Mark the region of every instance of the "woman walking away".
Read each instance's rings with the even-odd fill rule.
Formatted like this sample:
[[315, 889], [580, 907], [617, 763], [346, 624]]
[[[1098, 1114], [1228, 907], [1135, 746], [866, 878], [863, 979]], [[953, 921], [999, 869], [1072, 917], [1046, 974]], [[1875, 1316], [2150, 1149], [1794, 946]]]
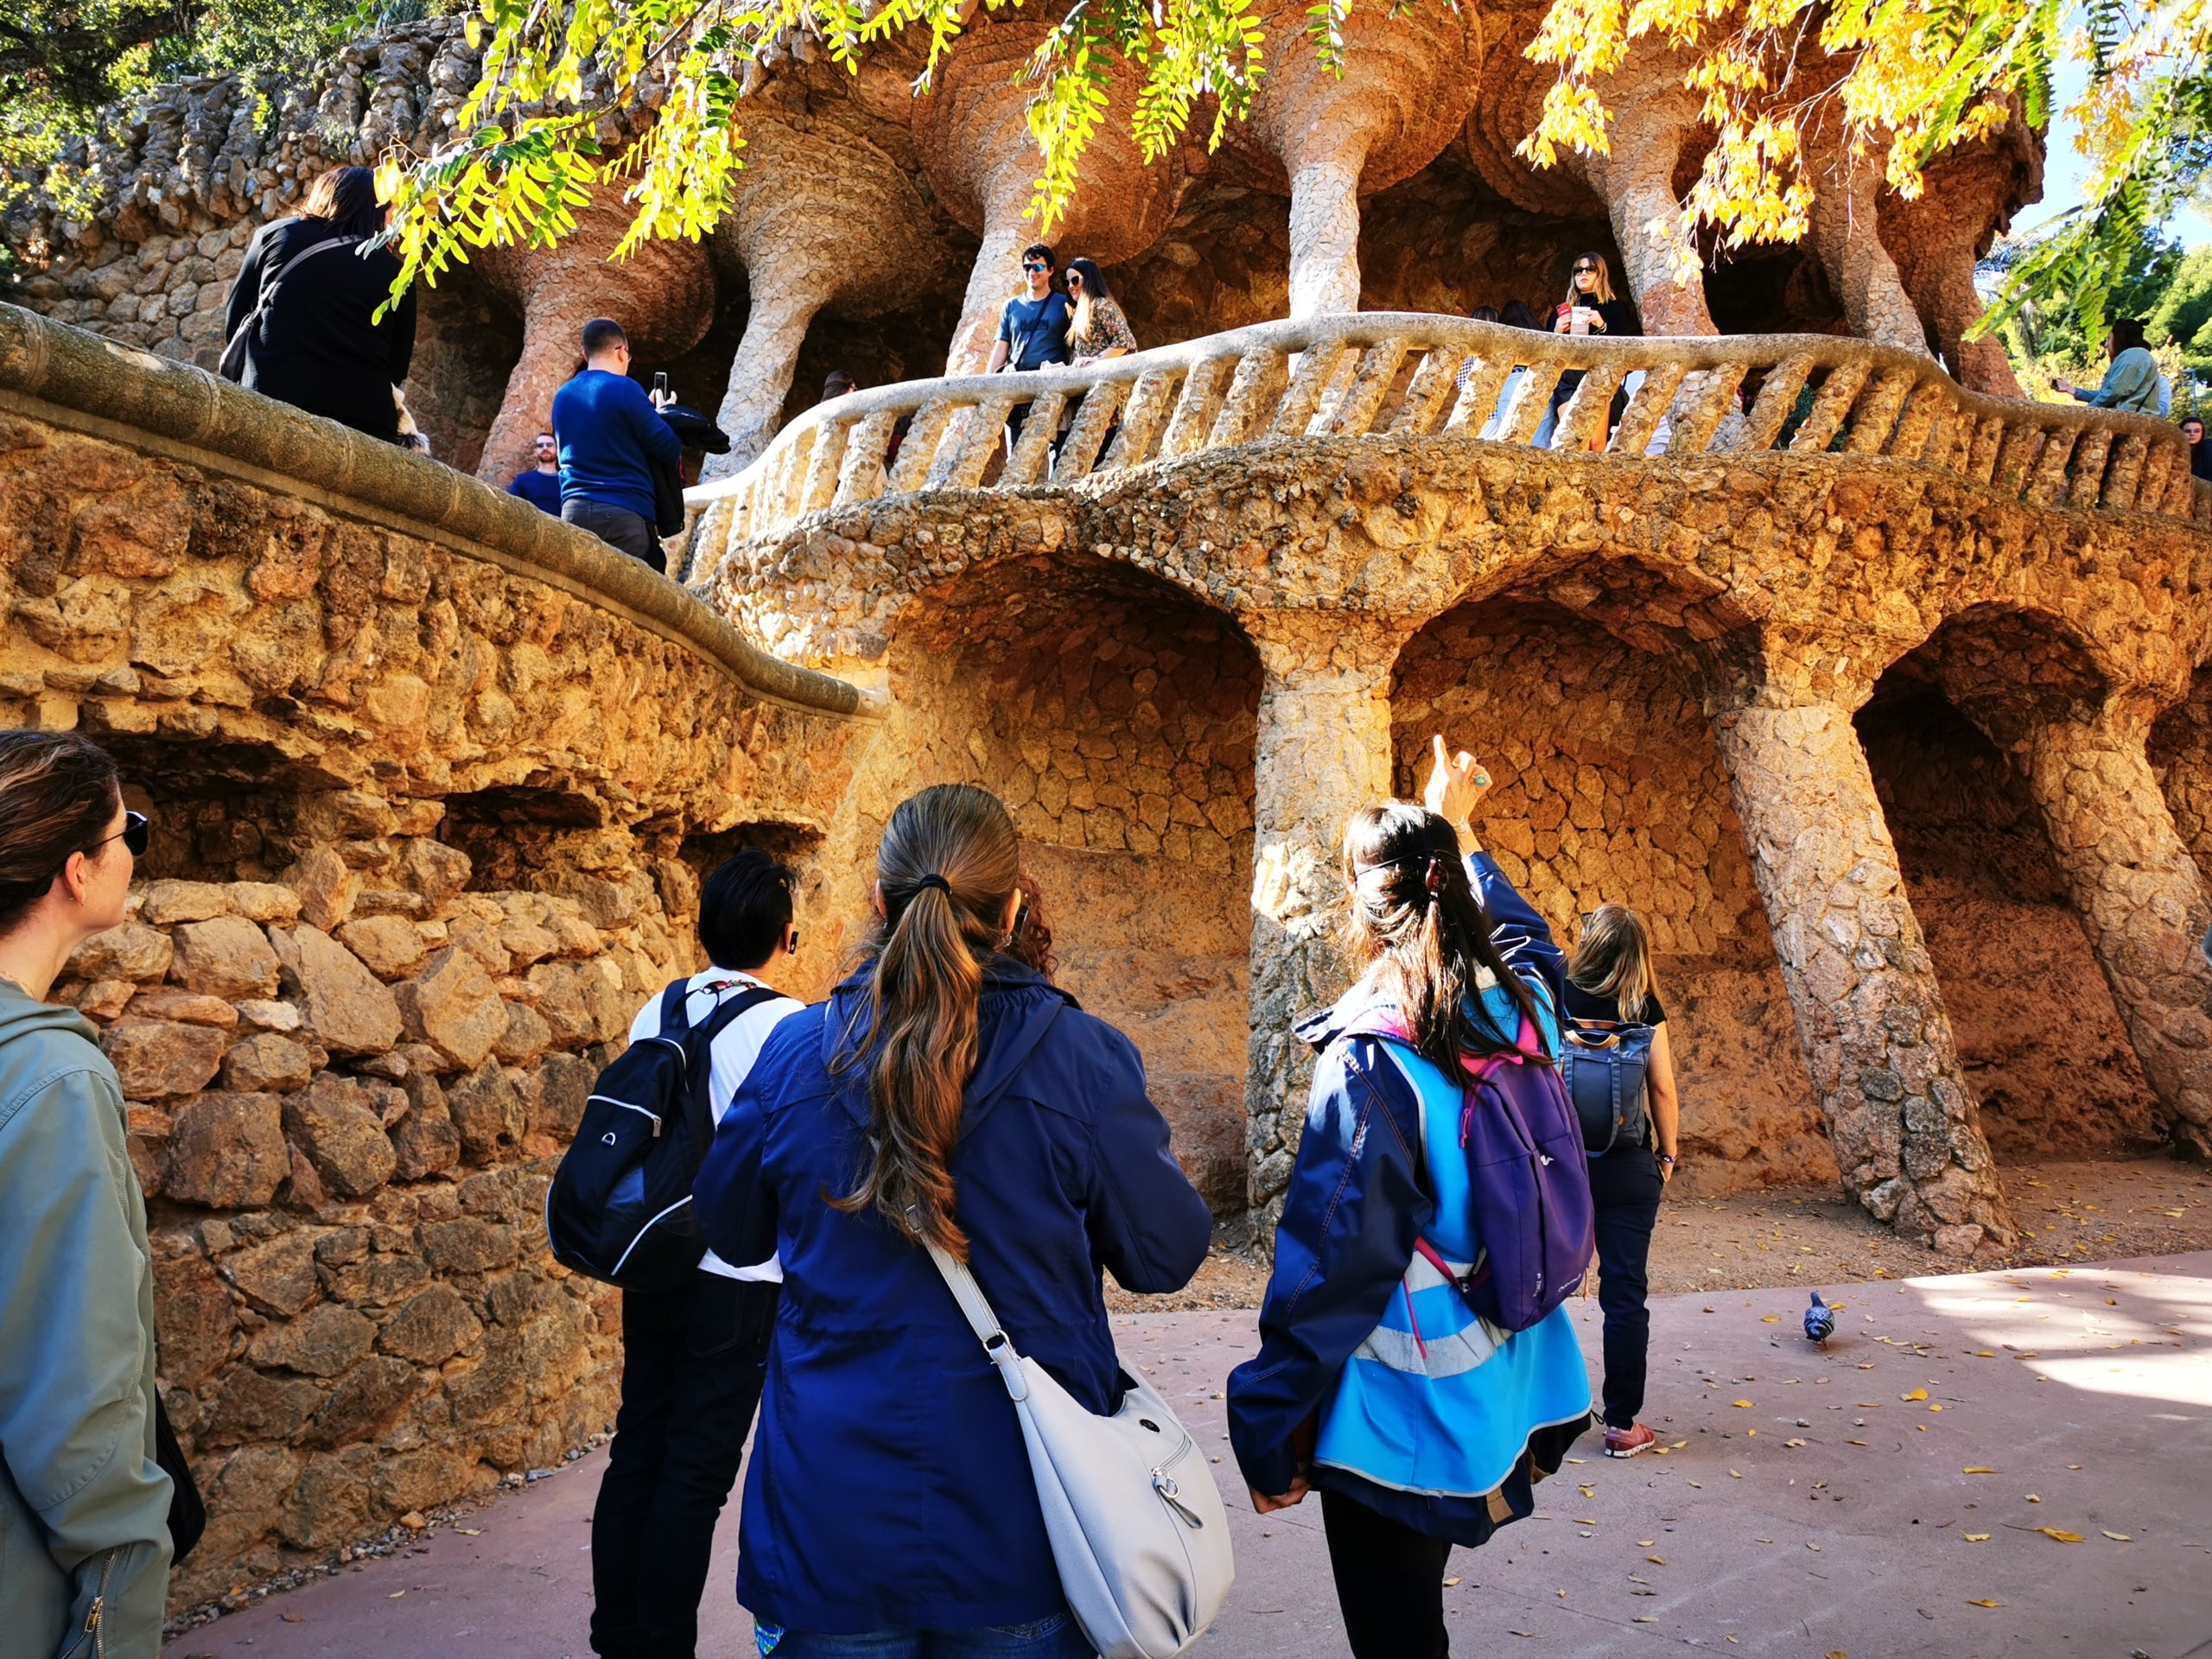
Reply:
[[256, 233], [230, 294], [226, 338], [238, 343], [243, 329], [244, 367], [238, 378], [245, 387], [395, 444], [403, 442], [396, 389], [407, 378], [415, 342], [416, 300], [411, 289], [380, 321], [373, 320], [402, 267], [397, 255], [366, 245], [384, 227], [385, 217], [369, 168], [350, 166], [323, 173], [309, 187], [300, 216], [275, 221]]
[[1067, 342], [1075, 365], [1134, 353], [1139, 348], [1133, 332], [1096, 264], [1085, 256], [1071, 260], [1065, 281], [1074, 308]]
[[123, 809], [115, 764], [99, 747], [72, 734], [0, 731], [0, 1648], [12, 1655], [152, 1659], [159, 1651], [169, 1558], [172, 1481], [156, 1465], [155, 1328], [144, 1201], [126, 1152], [124, 1107], [117, 1076], [82, 1014], [41, 1001], [79, 944], [122, 923], [135, 857], [146, 848], [146, 820]]
[[[1619, 338], [1640, 335], [1633, 307], [1612, 290], [1607, 261], [1598, 252], [1587, 252], [1575, 257], [1567, 296], [1554, 309], [1552, 327], [1554, 334]], [[1547, 414], [1532, 441], [1535, 448], [1552, 448], [1557, 420], [1585, 377], [1582, 370], [1570, 370], [1562, 374], [1550, 398]], [[1607, 434], [1624, 410], [1625, 397], [1618, 391], [1608, 416]]]
[[1185, 1284], [1206, 1255], [1211, 1219], [1176, 1164], [1134, 1045], [1006, 953], [1020, 907], [1018, 832], [997, 798], [970, 785], [937, 785], [908, 799], [893, 812], [878, 850], [874, 925], [860, 969], [821, 1004], [779, 1026], [721, 1125], [694, 1192], [709, 1246], [733, 1262], [779, 1255], [785, 1282], [743, 1503], [738, 1599], [754, 1615], [760, 1654], [777, 1658], [1071, 1659], [1091, 1653], [1067, 1611], [1014, 1405], [922, 1242], [965, 1259], [1019, 1353], [1039, 1362], [1090, 1412], [1116, 1409], [1118, 1364], [1101, 1295], [1102, 1268], [1130, 1290], [1163, 1293]]
[[1564, 1304], [1513, 1334], [1474, 1313], [1469, 1282], [1482, 1282], [1485, 1233], [1529, 1219], [1480, 1211], [1462, 1141], [1463, 1081], [1475, 1069], [1549, 1064], [1557, 1049], [1562, 962], [1547, 927], [1478, 844], [1469, 820], [1490, 780], [1466, 753], [1448, 759], [1440, 736], [1425, 808], [1397, 801], [1362, 810], [1347, 828], [1342, 867], [1351, 904], [1347, 942], [1365, 971], [1334, 1007], [1301, 1021], [1298, 1034], [1320, 1050], [1261, 1318], [1262, 1351], [1230, 1376], [1230, 1439], [1256, 1509], [1263, 1514], [1299, 1502], [1317, 1485], [1340, 1607], [1354, 1659], [1440, 1659], [1448, 1653], [1441, 1586], [1452, 1545], [1480, 1546], [1497, 1528], [1531, 1513], [1533, 1482], [1555, 1471], [1591, 1414], [1586, 1370]]
[[1637, 913], [1624, 905], [1606, 902], [1584, 919], [1564, 988], [1571, 1043], [1603, 1042], [1586, 1061], [1575, 1048], [1577, 1071], [1586, 1065], [1610, 1104], [1612, 1062], [1622, 1065], [1619, 1114], [1629, 1133], [1609, 1125], [1605, 1146], [1591, 1149], [1589, 1173], [1594, 1205], [1603, 1316], [1605, 1450], [1609, 1457], [1630, 1458], [1656, 1444], [1656, 1433], [1637, 1419], [1644, 1400], [1649, 1319], [1646, 1302], [1649, 1249], [1663, 1190], [1677, 1163], [1679, 1109], [1664, 1008], [1660, 1002], [1646, 928]]

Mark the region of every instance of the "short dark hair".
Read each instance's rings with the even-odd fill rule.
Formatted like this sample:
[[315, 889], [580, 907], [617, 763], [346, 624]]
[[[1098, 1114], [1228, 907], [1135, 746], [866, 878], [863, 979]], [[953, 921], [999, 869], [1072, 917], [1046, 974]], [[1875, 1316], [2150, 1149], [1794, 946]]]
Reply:
[[853, 375], [841, 369], [833, 371], [826, 377], [823, 389], [823, 397], [825, 401], [857, 389], [857, 382]]
[[792, 919], [796, 873], [760, 848], [747, 848], [724, 861], [709, 874], [702, 893], [697, 928], [700, 944], [715, 966], [740, 970], [760, 967], [772, 955]]
[[16, 728], [0, 731], [0, 936], [13, 931], [48, 893], [73, 853], [95, 853], [122, 799], [117, 764], [103, 749], [77, 734]]
[[1044, 260], [1049, 269], [1058, 270], [1058, 262], [1054, 250], [1049, 245], [1040, 242], [1030, 245], [1022, 250], [1020, 257], [1025, 264], [1031, 260], [1040, 258]]
[[2120, 351], [2147, 346], [2145, 321], [2137, 318], [2116, 318], [2109, 324], [2114, 350]]
[[611, 319], [601, 317], [593, 319], [585, 324], [582, 333], [582, 349], [587, 359], [601, 353], [618, 345], [626, 344], [626, 334], [620, 325]]
[[302, 215], [326, 220], [340, 236], [366, 238], [381, 233], [385, 225], [385, 209], [378, 200], [372, 170], [364, 167], [342, 167], [322, 173], [311, 183], [302, 201]]

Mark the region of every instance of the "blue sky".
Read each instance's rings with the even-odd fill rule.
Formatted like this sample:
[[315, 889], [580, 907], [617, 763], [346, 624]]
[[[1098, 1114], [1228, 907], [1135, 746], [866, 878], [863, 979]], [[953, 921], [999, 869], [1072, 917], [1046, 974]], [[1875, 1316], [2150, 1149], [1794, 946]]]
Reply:
[[[2088, 181], [2088, 166], [2075, 147], [2075, 125], [2065, 118], [2064, 111], [2079, 97], [2086, 80], [2086, 70], [2076, 61], [2064, 65], [2054, 84], [2054, 100], [2059, 110], [2049, 130], [2043, 200], [2022, 211], [2014, 223], [2016, 232], [2030, 232], [2050, 221], [2059, 213], [2081, 202]], [[2212, 222], [2201, 208], [2188, 209], [2168, 227], [2189, 247], [2212, 243]]]

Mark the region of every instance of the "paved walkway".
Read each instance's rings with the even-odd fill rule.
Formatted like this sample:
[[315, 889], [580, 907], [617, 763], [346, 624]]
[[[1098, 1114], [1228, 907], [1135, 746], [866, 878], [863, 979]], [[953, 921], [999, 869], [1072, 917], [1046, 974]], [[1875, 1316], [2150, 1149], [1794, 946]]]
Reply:
[[[1540, 1516], [1452, 1559], [1447, 1600], [1456, 1651], [1606, 1656], [1703, 1649], [1818, 1659], [1985, 1659], [2001, 1655], [2212, 1659], [2212, 1251], [2065, 1269], [2037, 1268], [1822, 1288], [1842, 1306], [1837, 1336], [1821, 1351], [1804, 1342], [1796, 1288], [1673, 1295], [1654, 1303], [1651, 1421], [1668, 1430], [1669, 1455], [1609, 1462], [1592, 1447], [1540, 1491]], [[601, 1459], [594, 1455], [482, 1511], [474, 1536], [442, 1529], [415, 1554], [378, 1560], [189, 1633], [169, 1646], [170, 1659], [330, 1659], [413, 1653], [480, 1659], [583, 1659], [588, 1603], [588, 1521]], [[1231, 1493], [1241, 1579], [1221, 1620], [1193, 1651], [1205, 1659], [1312, 1659], [1344, 1654], [1316, 1503], [1262, 1520]], [[1124, 1356], [1160, 1379], [1195, 1432], [1226, 1449], [1218, 1389], [1252, 1344], [1251, 1313], [1128, 1315], [1116, 1321]], [[725, 1516], [702, 1621], [702, 1659], [750, 1656], [750, 1622], [734, 1602], [735, 1504]], [[1586, 1351], [1596, 1352], [1596, 1307], [1576, 1304]]]

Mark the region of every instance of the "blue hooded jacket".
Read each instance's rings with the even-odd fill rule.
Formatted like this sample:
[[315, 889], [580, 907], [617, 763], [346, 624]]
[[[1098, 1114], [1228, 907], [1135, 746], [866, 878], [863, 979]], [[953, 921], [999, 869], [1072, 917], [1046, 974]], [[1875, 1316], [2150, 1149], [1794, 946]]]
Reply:
[[[845, 1635], [889, 1629], [950, 1630], [1045, 1619], [1065, 1608], [1013, 1402], [928, 1257], [870, 1211], [849, 1216], [826, 1200], [855, 1188], [868, 1154], [866, 1063], [830, 1070], [864, 1008], [872, 963], [817, 1005], [779, 1025], [721, 1124], [694, 1191], [709, 1245], [729, 1261], [781, 1256], [785, 1282], [743, 1502], [738, 1600], [761, 1619], [796, 1630]], [[1171, 1154], [1167, 1123], [1148, 1099], [1135, 1046], [1024, 965], [994, 957], [983, 979], [978, 1055], [950, 1166], [975, 1274], [1019, 1351], [1039, 1362], [1084, 1405], [1102, 1414], [1117, 1408], [1123, 1389], [1099, 1282], [1102, 1267], [1129, 1290], [1156, 1294], [1182, 1287], [1205, 1258], [1212, 1219]]]
[[[1421, 1087], [1459, 1092], [1432, 1065], [1379, 1036], [1350, 1032], [1372, 1000], [1364, 981], [1332, 1007], [1300, 1020], [1297, 1033], [1322, 1052], [1277, 1235], [1274, 1267], [1261, 1314], [1262, 1351], [1231, 1373], [1228, 1402], [1231, 1443], [1247, 1484], [1268, 1495], [1287, 1492], [1294, 1479], [1294, 1434], [1317, 1413], [1325, 1423], [1310, 1481], [1344, 1493], [1422, 1535], [1478, 1546], [1497, 1526], [1532, 1512], [1532, 1483], [1554, 1471], [1589, 1419], [1589, 1383], [1566, 1307], [1520, 1333], [1490, 1332], [1497, 1346], [1478, 1369], [1433, 1382], [1392, 1374], [1357, 1357], [1380, 1326], [1456, 1333], [1476, 1324], [1457, 1291], [1441, 1284], [1418, 1293], [1425, 1306], [1415, 1322], [1409, 1274], [1421, 1237], [1471, 1260], [1476, 1242], [1463, 1239], [1470, 1217], [1437, 1215], [1433, 1129], [1452, 1141], [1452, 1112], [1423, 1114]], [[1537, 992], [1538, 1027], [1554, 1052], [1565, 964], [1548, 927], [1485, 853], [1469, 857], [1468, 875], [1508, 967]], [[1492, 1021], [1510, 1033], [1516, 1017], [1505, 990], [1486, 990]]]

